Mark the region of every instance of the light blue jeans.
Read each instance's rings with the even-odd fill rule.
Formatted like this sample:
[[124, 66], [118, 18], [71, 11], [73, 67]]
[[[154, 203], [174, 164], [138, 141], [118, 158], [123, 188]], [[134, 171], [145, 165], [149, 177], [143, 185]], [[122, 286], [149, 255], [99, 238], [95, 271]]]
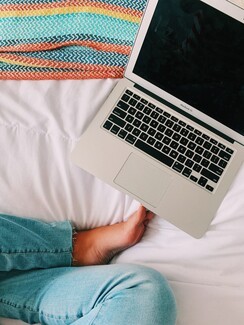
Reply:
[[40, 221], [12, 216], [0, 215], [0, 317], [20, 319], [30, 324], [38, 323], [52, 325], [70, 324], [83, 325], [174, 325], [176, 320], [176, 310], [174, 297], [168, 284], [161, 274], [152, 269], [137, 265], [124, 264], [82, 267], [71, 267], [72, 259], [72, 228], [69, 222], [46, 223]]

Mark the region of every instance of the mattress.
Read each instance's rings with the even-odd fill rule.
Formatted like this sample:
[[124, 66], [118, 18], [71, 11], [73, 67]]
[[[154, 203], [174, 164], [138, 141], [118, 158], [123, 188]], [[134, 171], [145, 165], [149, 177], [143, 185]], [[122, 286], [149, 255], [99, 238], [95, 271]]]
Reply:
[[[59, 81], [0, 81], [0, 146], [1, 150], [0, 169], [0, 212], [41, 219], [47, 221], [70, 220], [80, 229], [86, 229], [118, 222], [126, 219], [137, 207], [139, 203], [109, 186], [72, 164], [70, 160], [70, 153], [107, 96], [118, 80], [105, 80]], [[113, 259], [112, 263], [137, 263], [152, 267], [161, 272], [168, 279], [176, 297], [178, 312], [177, 325], [244, 325], [244, 170], [244, 165], [236, 177], [206, 234], [202, 239], [194, 239], [158, 216], [151, 222], [141, 242], [118, 255]], [[0, 325], [19, 325], [24, 323], [14, 320], [0, 319]]]

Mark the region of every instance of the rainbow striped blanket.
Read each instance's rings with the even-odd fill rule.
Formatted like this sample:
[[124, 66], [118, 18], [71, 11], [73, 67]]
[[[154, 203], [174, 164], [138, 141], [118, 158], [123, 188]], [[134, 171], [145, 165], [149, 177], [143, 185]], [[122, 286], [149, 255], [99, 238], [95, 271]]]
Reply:
[[136, 35], [145, 5], [147, 0], [26, 0], [0, 0], [0, 79], [73, 79], [96, 78], [118, 78], [122, 77], [127, 60]]

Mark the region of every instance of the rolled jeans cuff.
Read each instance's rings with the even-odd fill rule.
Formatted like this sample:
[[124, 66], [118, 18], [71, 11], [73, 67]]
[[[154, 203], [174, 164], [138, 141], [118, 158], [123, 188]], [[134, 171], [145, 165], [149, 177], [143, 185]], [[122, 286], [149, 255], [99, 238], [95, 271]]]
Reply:
[[63, 266], [70, 266], [72, 262], [72, 235], [73, 231], [71, 223], [68, 221], [47, 223], [42, 221], [31, 219], [12, 216], [0, 215], [0, 271], [9, 271], [14, 269], [19, 270], [27, 270], [39, 268], [47, 268]]

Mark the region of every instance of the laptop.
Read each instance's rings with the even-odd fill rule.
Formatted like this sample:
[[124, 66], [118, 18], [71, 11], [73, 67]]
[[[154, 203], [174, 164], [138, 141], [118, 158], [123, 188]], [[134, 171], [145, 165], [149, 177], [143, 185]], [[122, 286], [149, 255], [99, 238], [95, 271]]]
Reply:
[[207, 230], [240, 167], [244, 160], [244, 10], [231, 1], [221, 0], [149, 0], [123, 79], [119, 81], [79, 141], [71, 155], [72, 161], [78, 166], [142, 203], [145, 207], [195, 238], [201, 238]]

